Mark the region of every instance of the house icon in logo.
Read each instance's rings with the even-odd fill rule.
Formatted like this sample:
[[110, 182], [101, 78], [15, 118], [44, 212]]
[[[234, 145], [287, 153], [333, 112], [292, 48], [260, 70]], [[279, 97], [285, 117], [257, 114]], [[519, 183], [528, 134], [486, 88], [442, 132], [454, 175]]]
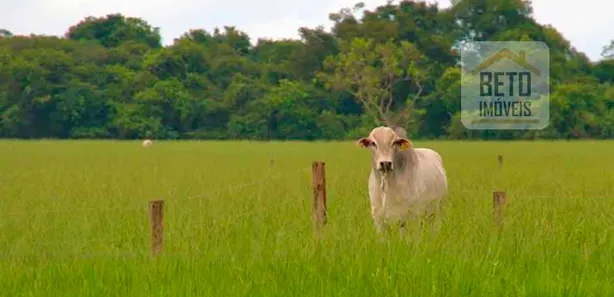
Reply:
[[526, 53], [523, 51], [519, 51], [519, 55], [506, 48], [500, 50], [489, 58], [485, 60], [474, 69], [470, 72], [474, 75], [498, 62], [503, 59], [506, 58], [512, 61], [522, 67], [530, 71], [539, 76], [542, 73], [539, 69], [527, 62], [526, 57]]

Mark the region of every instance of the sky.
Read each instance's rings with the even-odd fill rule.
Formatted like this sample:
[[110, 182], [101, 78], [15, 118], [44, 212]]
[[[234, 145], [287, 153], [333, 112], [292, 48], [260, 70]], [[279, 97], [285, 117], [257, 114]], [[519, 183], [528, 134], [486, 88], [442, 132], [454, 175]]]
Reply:
[[[175, 38], [191, 29], [204, 29], [211, 31], [216, 27], [233, 26], [249, 35], [254, 43], [259, 38], [298, 38], [298, 28], [304, 26], [312, 28], [322, 25], [329, 29], [331, 23], [328, 19], [328, 14], [344, 7], [351, 7], [360, 0], [313, 0], [309, 1], [285, 0], [174, 0], [170, 1], [154, 0], [22, 0], [18, 1], [3, 1], [0, 17], [0, 29], [6, 29], [17, 35], [41, 34], [50, 35], [63, 35], [73, 25], [88, 16], [102, 16], [112, 13], [120, 13], [126, 16], [140, 17], [154, 27], [159, 27], [163, 40], [163, 44], [171, 44]], [[602, 49], [614, 38], [614, 1], [608, 0], [532, 0], [535, 18], [539, 23], [552, 25], [578, 50], [585, 53], [593, 61], [600, 59]], [[364, 0], [365, 8], [370, 10], [385, 4], [387, 0]], [[440, 7], [448, 7], [451, 0], [423, 0], [430, 3], [438, 3]]]

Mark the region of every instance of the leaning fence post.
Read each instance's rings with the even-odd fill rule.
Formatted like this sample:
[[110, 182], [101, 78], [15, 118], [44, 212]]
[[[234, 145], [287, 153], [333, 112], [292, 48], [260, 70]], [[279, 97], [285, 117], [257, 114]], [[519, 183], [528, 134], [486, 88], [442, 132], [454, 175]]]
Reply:
[[494, 221], [498, 226], [502, 226], [503, 224], [503, 220], [505, 208], [507, 204], [506, 197], [506, 193], [503, 191], [496, 191], [494, 192], [493, 193], [493, 207]]
[[314, 223], [316, 227], [319, 226], [326, 225], [327, 221], [326, 206], [326, 190], [325, 167], [325, 163], [317, 161], [312, 163], [312, 175], [313, 197], [312, 210]]
[[149, 214], [151, 226], [151, 244], [152, 254], [155, 256], [159, 255], [162, 251], [163, 247], [163, 212], [164, 200], [154, 200], [149, 202]]

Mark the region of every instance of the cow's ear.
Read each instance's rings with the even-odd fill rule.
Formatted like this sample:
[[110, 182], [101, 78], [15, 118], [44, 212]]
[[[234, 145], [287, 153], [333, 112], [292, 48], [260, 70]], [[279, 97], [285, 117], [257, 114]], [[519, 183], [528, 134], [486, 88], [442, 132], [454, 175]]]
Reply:
[[356, 141], [356, 145], [364, 148], [369, 146], [373, 143], [372, 142], [369, 138], [364, 137], [362, 138], [361, 138]]
[[397, 144], [399, 148], [399, 149], [404, 150], [408, 149], [413, 147], [413, 145], [408, 139], [404, 138], [400, 138], [395, 141], [396, 146]]

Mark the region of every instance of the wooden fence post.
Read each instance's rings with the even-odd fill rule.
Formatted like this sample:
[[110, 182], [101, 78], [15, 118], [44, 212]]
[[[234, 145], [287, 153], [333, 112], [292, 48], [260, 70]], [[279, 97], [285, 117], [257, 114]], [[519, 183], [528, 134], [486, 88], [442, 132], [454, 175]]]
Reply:
[[163, 212], [164, 200], [154, 200], [149, 202], [149, 214], [151, 226], [151, 244], [152, 254], [155, 256], [159, 255], [162, 251], [163, 247]]
[[327, 221], [326, 206], [326, 190], [325, 167], [325, 163], [316, 161], [312, 165], [312, 175], [313, 197], [312, 209], [313, 217], [314, 222], [315, 226], [321, 226], [326, 225]]
[[494, 221], [498, 226], [502, 226], [503, 224], [504, 214], [505, 208], [507, 204], [506, 197], [506, 193], [503, 191], [496, 191], [494, 192], [493, 193], [493, 207]]

